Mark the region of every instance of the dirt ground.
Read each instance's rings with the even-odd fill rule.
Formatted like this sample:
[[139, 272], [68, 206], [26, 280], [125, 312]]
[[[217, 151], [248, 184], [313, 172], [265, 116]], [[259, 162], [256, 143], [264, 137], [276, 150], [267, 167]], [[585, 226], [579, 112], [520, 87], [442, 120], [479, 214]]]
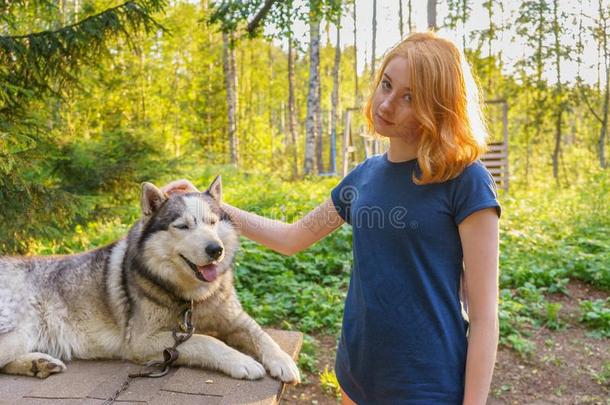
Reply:
[[[610, 405], [610, 370], [603, 373], [603, 366], [610, 364], [610, 339], [598, 339], [587, 336], [588, 330], [578, 322], [579, 312], [579, 300], [586, 299], [591, 300], [608, 297], [610, 293], [601, 291], [578, 281], [571, 281], [568, 286], [569, 295], [557, 294], [548, 297], [549, 301], [561, 303], [560, 317], [567, 327], [556, 331], [543, 328], [535, 330], [529, 338], [535, 345], [534, 353], [529, 358], [524, 358], [511, 349], [501, 347], [498, 351], [488, 405], [513, 404], [534, 404], [538, 405], [555, 404], [591, 404]], [[320, 383], [319, 374], [309, 373], [305, 382], [297, 386], [287, 386], [282, 398], [282, 403], [315, 404], [335, 404], [340, 403], [331, 393], [325, 392]], [[317, 369], [321, 372], [327, 366], [330, 370], [334, 365], [336, 337], [322, 334], [314, 336], [318, 343], [317, 358]]]

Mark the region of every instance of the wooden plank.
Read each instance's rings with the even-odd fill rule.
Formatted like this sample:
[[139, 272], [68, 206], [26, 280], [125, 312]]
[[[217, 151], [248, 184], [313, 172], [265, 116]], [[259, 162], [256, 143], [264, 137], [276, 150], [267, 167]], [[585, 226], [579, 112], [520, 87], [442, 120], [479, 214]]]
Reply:
[[505, 152], [507, 151], [507, 147], [505, 144], [501, 143], [499, 144], [489, 144], [487, 149], [487, 153], [494, 152]]
[[509, 157], [507, 156], [507, 152], [506, 150], [504, 151], [499, 153], [497, 152], [487, 153], [483, 155], [482, 155], [481, 159], [484, 160], [507, 159], [505, 158]]
[[504, 167], [508, 166], [507, 163], [507, 161], [503, 160], [483, 160], [482, 162], [487, 168], [492, 167]]
[[504, 177], [505, 171], [503, 168], [488, 168], [489, 172], [493, 175], [491, 176], [500, 176]]

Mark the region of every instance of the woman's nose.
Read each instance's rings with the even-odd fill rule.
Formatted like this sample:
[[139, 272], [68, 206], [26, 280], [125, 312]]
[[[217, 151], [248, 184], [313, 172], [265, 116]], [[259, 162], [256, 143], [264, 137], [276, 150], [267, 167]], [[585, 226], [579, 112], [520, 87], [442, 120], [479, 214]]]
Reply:
[[389, 114], [391, 113], [393, 109], [393, 105], [391, 97], [385, 97], [382, 101], [379, 107], [379, 110], [383, 113]]

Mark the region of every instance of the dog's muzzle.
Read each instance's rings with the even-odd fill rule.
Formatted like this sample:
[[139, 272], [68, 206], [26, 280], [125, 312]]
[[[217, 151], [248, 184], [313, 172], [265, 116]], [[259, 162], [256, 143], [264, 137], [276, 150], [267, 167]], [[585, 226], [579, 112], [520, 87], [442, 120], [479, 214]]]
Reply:
[[[208, 264], [203, 266], [199, 266], [194, 263], [181, 254], [180, 256], [189, 266], [193, 271], [198, 279], [204, 282], [213, 282], [218, 276], [218, 268], [217, 264], [213, 263]], [[222, 248], [220, 248], [220, 254], [222, 254]]]

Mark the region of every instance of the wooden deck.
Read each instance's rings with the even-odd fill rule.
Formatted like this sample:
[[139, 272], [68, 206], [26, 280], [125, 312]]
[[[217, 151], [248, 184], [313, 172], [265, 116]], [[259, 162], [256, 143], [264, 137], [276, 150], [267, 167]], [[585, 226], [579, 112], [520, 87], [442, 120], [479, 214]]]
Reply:
[[[279, 403], [284, 384], [268, 376], [256, 381], [237, 380], [217, 372], [184, 367], [174, 368], [165, 376], [160, 378], [138, 378], [129, 380], [128, 374], [141, 370], [142, 366], [122, 361], [74, 361], [67, 363], [67, 370], [43, 380], [31, 377], [0, 374], [0, 404], [30, 404], [34, 405], [43, 404], [89, 404], [93, 405], [102, 404], [127, 382], [128, 386], [114, 402], [118, 404], [153, 404], [157, 405], [176, 404], [184, 405], [193, 404], [250, 404], [267, 405]], [[268, 334], [287, 352], [296, 359], [301, 348], [303, 337], [302, 333], [267, 329]]]

